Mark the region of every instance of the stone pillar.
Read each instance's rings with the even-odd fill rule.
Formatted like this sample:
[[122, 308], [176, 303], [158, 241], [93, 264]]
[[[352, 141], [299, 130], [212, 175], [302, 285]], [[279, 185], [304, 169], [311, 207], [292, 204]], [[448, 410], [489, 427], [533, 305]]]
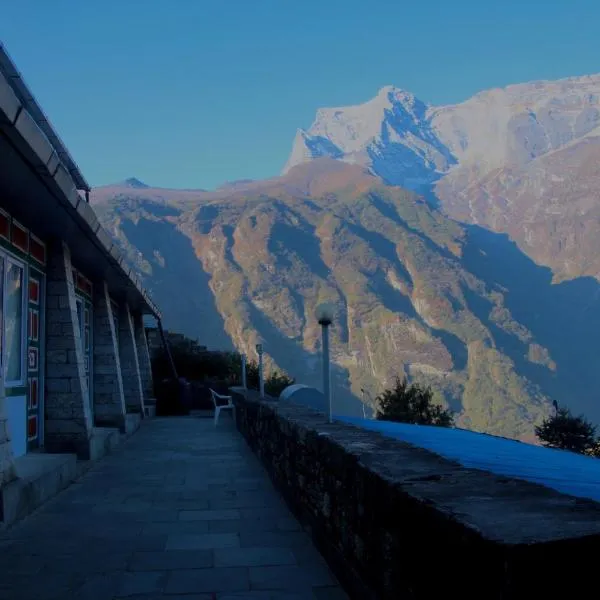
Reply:
[[140, 413], [144, 416], [144, 403], [143, 392], [137, 348], [135, 338], [135, 332], [133, 320], [128, 304], [124, 303], [120, 308], [119, 323], [119, 336], [118, 336], [122, 378], [127, 413]]
[[14, 470], [13, 459], [8, 421], [8, 417], [5, 408], [5, 398], [3, 381], [0, 378], [0, 521], [2, 521], [2, 497], [1, 490], [3, 486], [16, 478]]
[[138, 357], [143, 396], [144, 401], [154, 397], [152, 374], [150, 354], [149, 353], [148, 342], [145, 331], [142, 313], [135, 313], [133, 317], [135, 340]]
[[93, 381], [94, 415], [96, 426], [115, 427], [125, 433], [125, 416], [126, 412], [122, 377], [118, 344], [112, 305], [110, 298], [107, 283], [103, 283], [95, 286], [94, 305], [94, 333], [93, 340], [94, 374]]
[[90, 459], [90, 440], [93, 430], [93, 426], [84, 366], [84, 359], [77, 310], [70, 251], [65, 242], [57, 241], [49, 247], [49, 257], [47, 275], [46, 350], [45, 447], [48, 452], [75, 452], [82, 459]]

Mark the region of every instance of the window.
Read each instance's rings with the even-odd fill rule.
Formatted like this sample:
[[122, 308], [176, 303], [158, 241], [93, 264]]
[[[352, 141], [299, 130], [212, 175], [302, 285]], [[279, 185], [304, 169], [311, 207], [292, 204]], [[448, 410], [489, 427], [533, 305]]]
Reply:
[[40, 284], [39, 280], [33, 277], [29, 277], [29, 301], [34, 304], [39, 304], [40, 298]]
[[7, 382], [18, 382], [22, 381], [23, 352], [23, 267], [10, 260], [6, 260], [6, 267], [4, 309], [5, 333], [5, 376]]
[[40, 240], [31, 234], [30, 237], [30, 255], [37, 261], [42, 264], [46, 264], [46, 249], [44, 243]]
[[29, 251], [29, 235], [28, 230], [23, 227], [15, 221], [13, 219], [12, 223], [11, 234], [11, 240], [14, 246], [26, 253]]
[[8, 240], [10, 236], [10, 218], [6, 212], [0, 210], [0, 236], [1, 236]]

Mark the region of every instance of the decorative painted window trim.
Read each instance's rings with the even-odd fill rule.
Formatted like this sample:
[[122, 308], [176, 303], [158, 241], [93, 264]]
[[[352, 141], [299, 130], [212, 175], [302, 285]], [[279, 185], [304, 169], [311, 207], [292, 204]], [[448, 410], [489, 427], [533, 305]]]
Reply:
[[40, 338], [40, 314], [39, 310], [30, 307], [28, 317], [28, 341], [39, 342]]
[[29, 415], [27, 422], [27, 441], [30, 442], [36, 440], [38, 437], [38, 415]]
[[10, 214], [2, 209], [0, 209], [0, 237], [4, 238], [6, 241], [10, 242], [10, 227], [11, 219]]
[[[11, 229], [10, 227], [11, 236], [10, 234], [11, 239], [10, 240], [13, 246], [25, 254], [29, 254], [29, 237], [30, 233], [28, 229], [24, 226], [14, 219], [11, 219]], [[15, 231], [19, 231], [23, 237], [23, 246], [19, 241], [15, 240]]]
[[34, 377], [29, 377], [28, 384], [29, 384], [28, 395], [28, 410], [36, 410], [38, 407], [39, 381], [39, 378], [36, 376], [32, 376]]
[[93, 286], [92, 282], [79, 271], [73, 267], [73, 281], [75, 290], [79, 293], [86, 298], [91, 300], [93, 297]]
[[[28, 299], [30, 303], [34, 305], [39, 306], [40, 303], [41, 285], [39, 278], [34, 276], [30, 274], [28, 284]], [[32, 296], [32, 290], [35, 289], [36, 291]]]
[[[26, 255], [29, 263], [32, 261], [36, 265], [46, 266], [47, 262], [47, 247], [45, 243], [28, 229], [14, 218], [5, 210], [0, 208], [0, 239], [8, 243], [11, 249], [16, 249], [20, 255]], [[13, 232], [15, 230], [21, 232], [24, 238], [21, 243], [15, 242]]]
[[[36, 236], [30, 232], [30, 236], [29, 251], [30, 257], [38, 263], [42, 265], [46, 265], [47, 261], [47, 257], [46, 244], [40, 239]], [[41, 259], [33, 253], [33, 245], [38, 245], [42, 251], [43, 257]]]

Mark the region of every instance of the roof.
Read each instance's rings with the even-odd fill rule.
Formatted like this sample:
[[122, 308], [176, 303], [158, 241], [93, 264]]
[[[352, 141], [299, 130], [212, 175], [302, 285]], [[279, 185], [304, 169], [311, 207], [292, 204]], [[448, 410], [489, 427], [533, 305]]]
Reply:
[[362, 419], [335, 415], [335, 419], [397, 439], [431, 451], [447, 459], [453, 460], [468, 468], [483, 470], [502, 476], [512, 477], [543, 485], [568, 495], [600, 501], [600, 459], [562, 450], [542, 447], [481, 433], [460, 429]]
[[46, 136], [56, 151], [58, 156], [65, 166], [79, 190], [87, 191], [91, 189], [74, 160], [35, 98], [2, 43], [0, 41], [0, 71], [4, 76], [22, 105], [26, 108], [38, 126]]
[[160, 318], [160, 312], [142, 285], [142, 281], [131, 268], [115, 241], [102, 226], [90, 204], [82, 197], [81, 190], [88, 191], [89, 186], [23, 81], [2, 45], [0, 45], [0, 154], [3, 163], [0, 172], [0, 188], [2, 192], [2, 206], [15, 218], [45, 237], [62, 239], [77, 249], [77, 258], [86, 270], [86, 275], [106, 280], [111, 290]]

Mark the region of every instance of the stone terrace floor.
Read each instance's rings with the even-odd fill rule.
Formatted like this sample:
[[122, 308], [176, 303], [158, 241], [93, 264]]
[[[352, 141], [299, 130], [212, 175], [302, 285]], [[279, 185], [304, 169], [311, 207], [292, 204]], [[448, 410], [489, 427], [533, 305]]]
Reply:
[[199, 600], [338, 599], [347, 598], [311, 542], [273, 487], [261, 464], [225, 414], [215, 430], [212, 419], [189, 417], [156, 419], [145, 422], [140, 430], [115, 452], [97, 463], [80, 479], [25, 520], [0, 534], [0, 600], [113, 600], [122, 598]]

